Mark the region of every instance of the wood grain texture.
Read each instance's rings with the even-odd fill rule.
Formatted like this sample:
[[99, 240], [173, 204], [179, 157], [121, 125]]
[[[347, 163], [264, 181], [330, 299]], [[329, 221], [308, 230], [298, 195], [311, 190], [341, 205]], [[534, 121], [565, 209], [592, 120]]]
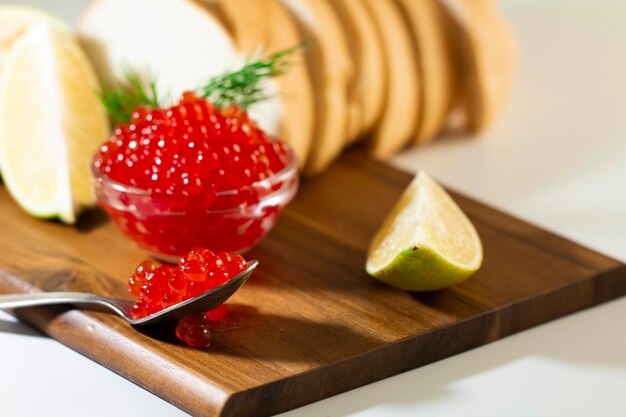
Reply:
[[[291, 409], [474, 348], [530, 327], [616, 297], [626, 293], [626, 270], [625, 265], [456, 193], [451, 194], [474, 223], [484, 243], [485, 265], [474, 277], [456, 287], [436, 292], [419, 294], [393, 289], [368, 277], [363, 269], [369, 240], [412, 177], [380, 163], [368, 160], [358, 150], [347, 153], [325, 173], [303, 184], [296, 200], [290, 205], [268, 237], [247, 256], [260, 260], [258, 271], [231, 301], [229, 318], [214, 331], [214, 342], [208, 349], [196, 350], [179, 345], [172, 336], [172, 329], [161, 329], [148, 335], [137, 332], [112, 315], [61, 308], [37, 308], [20, 310], [19, 318], [186, 411], [196, 416], [265, 416]], [[0, 293], [46, 290], [81, 290], [122, 297], [126, 296], [125, 280], [144, 254], [125, 239], [99, 210], [86, 214], [76, 228], [30, 218], [16, 207], [2, 187], [0, 191], [0, 231]]]

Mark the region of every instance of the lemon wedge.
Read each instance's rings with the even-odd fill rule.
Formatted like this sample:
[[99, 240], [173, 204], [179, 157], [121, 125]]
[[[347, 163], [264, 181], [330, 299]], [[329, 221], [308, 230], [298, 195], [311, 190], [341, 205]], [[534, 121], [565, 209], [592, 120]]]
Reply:
[[372, 241], [366, 264], [366, 271], [374, 277], [395, 287], [413, 291], [432, 291], [456, 284], [466, 279], [481, 267], [483, 256], [482, 245], [478, 234], [470, 221], [446, 191], [435, 181], [424, 172], [419, 172], [404, 192]]
[[45, 22], [56, 27], [57, 29], [69, 32], [70, 30], [63, 21], [48, 13], [35, 7], [20, 5], [0, 5], [0, 73], [10, 52], [16, 41], [30, 28], [39, 23]]
[[30, 28], [16, 41], [6, 59], [0, 84], [0, 168], [3, 179], [10, 193], [22, 208], [36, 217], [57, 218], [66, 223], [73, 223], [81, 208], [95, 203], [90, 166], [91, 156], [108, 135], [108, 123], [105, 111], [101, 105], [97, 94], [98, 82], [91, 66], [72, 34], [58, 25], [42, 20]]

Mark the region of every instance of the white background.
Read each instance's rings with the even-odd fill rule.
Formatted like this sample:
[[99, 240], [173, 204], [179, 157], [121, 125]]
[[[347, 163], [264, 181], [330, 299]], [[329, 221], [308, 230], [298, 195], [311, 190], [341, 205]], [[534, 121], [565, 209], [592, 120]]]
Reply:
[[[622, 260], [626, 260], [626, 20], [626, 2], [618, 0], [503, 0], [503, 5], [518, 34], [522, 56], [519, 72], [507, 109], [492, 130], [481, 138], [440, 141], [428, 149], [404, 152], [391, 162], [408, 170], [424, 169], [448, 186]], [[283, 417], [328, 416], [338, 417], [475, 416], [626, 416], [626, 299], [622, 299], [546, 324], [469, 352], [285, 413]], [[14, 321], [10, 316], [0, 312], [0, 415], [12, 417], [53, 416], [185, 416], [183, 412], [66, 347]], [[28, 1], [74, 22], [87, 1]]]

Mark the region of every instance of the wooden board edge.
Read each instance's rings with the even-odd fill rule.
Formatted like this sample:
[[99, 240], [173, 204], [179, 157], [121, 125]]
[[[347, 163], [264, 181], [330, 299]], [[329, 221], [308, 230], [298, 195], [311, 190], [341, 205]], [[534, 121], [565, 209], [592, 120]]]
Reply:
[[[247, 390], [230, 394], [219, 391], [209, 392], [202, 388], [203, 384], [194, 382], [194, 376], [180, 372], [175, 393], [162, 388], [172, 385], [171, 376], [160, 378], [151, 371], [134, 376], [124, 362], [112, 362], [106, 358], [112, 348], [120, 347], [119, 356], [130, 356], [124, 343], [111, 343], [111, 337], [121, 338], [93, 313], [65, 308], [34, 308], [21, 310], [15, 314], [22, 321], [42, 331], [60, 342], [187, 412], [200, 416], [267, 416], [290, 410], [382, 379], [444, 359], [544, 323], [622, 296], [626, 294], [626, 265], [618, 262], [616, 266], [551, 290], [535, 298], [531, 297], [481, 314], [428, 333], [404, 339], [334, 364]], [[30, 290], [22, 280], [3, 273], [0, 277], [3, 292], [26, 292]], [[68, 332], [66, 328], [88, 328], [94, 338], [85, 339], [80, 332]], [[157, 363], [160, 359], [156, 355], [145, 356], [145, 362]], [[436, 354], [425, 354], [432, 343], [439, 347]], [[180, 391], [190, 392], [190, 398], [181, 400]], [[372, 367], [363, 366], [363, 355], [368, 355], [367, 361]], [[461, 326], [473, 330], [459, 332]], [[94, 345], [103, 347], [94, 351]], [[119, 326], [127, 326], [120, 321]]]
[[[207, 381], [192, 373], [186, 373], [181, 369], [178, 374], [154, 372], [150, 370], [163, 364], [163, 369], [172, 370], [171, 365], [152, 351], [143, 349], [141, 345], [116, 332], [117, 328], [129, 326], [120, 319], [109, 313], [100, 313], [74, 309], [68, 306], [48, 306], [10, 310], [8, 311], [22, 322], [38, 330], [80, 354], [90, 359], [158, 397], [193, 415], [206, 416], [218, 416], [228, 398], [228, 394], [216, 387], [207, 387]], [[11, 275], [0, 272], [0, 293], [22, 293], [38, 291], [35, 287]], [[84, 332], [76, 329], [87, 329], [91, 337], [85, 339]], [[132, 361], [140, 357], [142, 364], [136, 364]], [[143, 364], [145, 369], [137, 374]]]
[[[552, 290], [537, 298], [524, 299], [501, 308], [492, 310], [428, 333], [402, 340], [366, 353], [371, 367], [364, 366], [362, 355], [352, 357], [327, 367], [315, 369], [304, 374], [283, 379], [248, 390], [235, 393], [228, 398], [219, 417], [257, 417], [270, 416], [287, 411], [429, 364], [459, 354], [539, 325], [626, 295], [626, 263], [616, 267]], [[431, 343], [439, 347], [434, 355], [426, 354]], [[460, 327], [474, 331], [459, 332]]]

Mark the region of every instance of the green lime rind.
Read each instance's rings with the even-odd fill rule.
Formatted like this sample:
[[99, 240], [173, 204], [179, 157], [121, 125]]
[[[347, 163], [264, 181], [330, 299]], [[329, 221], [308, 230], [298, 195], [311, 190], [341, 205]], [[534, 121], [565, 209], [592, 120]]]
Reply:
[[366, 264], [366, 270], [369, 275], [392, 286], [409, 291], [434, 291], [460, 283], [468, 278], [479, 269], [480, 264], [469, 268], [461, 266], [445, 258], [430, 247], [416, 245], [400, 252], [386, 265], [380, 268], [374, 268], [370, 263]]

